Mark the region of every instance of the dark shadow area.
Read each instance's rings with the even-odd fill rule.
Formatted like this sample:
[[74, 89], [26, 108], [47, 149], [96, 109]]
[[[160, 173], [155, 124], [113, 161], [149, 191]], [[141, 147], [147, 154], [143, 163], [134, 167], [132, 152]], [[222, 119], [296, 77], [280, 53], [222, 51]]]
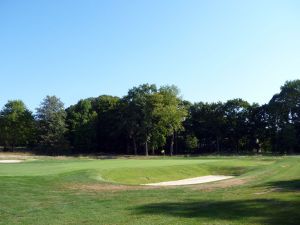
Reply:
[[278, 189], [278, 191], [300, 191], [300, 179], [295, 179], [297, 180], [280, 181], [270, 182], [266, 184], [268, 187]]
[[272, 199], [235, 200], [233, 201], [201, 201], [171, 202], [147, 204], [133, 209], [138, 214], [161, 215], [178, 217], [189, 218], [199, 218], [217, 220], [230, 220], [243, 221], [249, 219], [266, 224], [276, 225], [281, 224], [289, 225], [290, 224], [299, 224], [300, 219], [300, 215], [299, 211], [300, 207], [300, 199], [295, 198], [293, 201], [284, 201]]

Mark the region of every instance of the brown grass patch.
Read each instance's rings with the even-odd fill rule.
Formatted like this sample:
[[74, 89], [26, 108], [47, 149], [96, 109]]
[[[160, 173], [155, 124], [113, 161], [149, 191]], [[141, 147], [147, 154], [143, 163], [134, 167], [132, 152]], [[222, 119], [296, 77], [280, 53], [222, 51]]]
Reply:
[[3, 160], [14, 160], [21, 159], [19, 160], [30, 159], [34, 157], [29, 153], [12, 152], [0, 152], [0, 159]]
[[265, 191], [253, 193], [256, 195], [261, 195], [268, 194], [268, 193], [281, 191], [284, 189], [280, 188], [270, 188], [266, 190]]
[[189, 188], [193, 190], [208, 191], [213, 191], [217, 189], [233, 187], [233, 186], [237, 186], [245, 184], [250, 180], [248, 179], [244, 179], [238, 178], [240, 179], [234, 179], [226, 180], [210, 183], [193, 185], [179, 186], [154, 186], [132, 185], [124, 185], [105, 183], [83, 184], [79, 184], [77, 183], [64, 185], [64, 188], [71, 190], [83, 191], [92, 192], [116, 192], [124, 191], [147, 190], [153, 190], [158, 189], [163, 190], [179, 188]]
[[81, 191], [96, 192], [117, 192], [122, 191], [141, 190], [158, 189], [162, 189], [162, 187], [145, 186], [139, 185], [121, 185], [115, 184], [101, 183], [98, 183], [94, 184], [69, 184], [64, 186], [64, 188], [68, 189]]
[[236, 178], [234, 179], [230, 179], [216, 182], [210, 183], [201, 184], [197, 185], [192, 185], [190, 188], [194, 190], [209, 191], [207, 192], [213, 191], [217, 189], [221, 189], [228, 188], [232, 187], [237, 186], [243, 185], [249, 182], [250, 179], [242, 178]]

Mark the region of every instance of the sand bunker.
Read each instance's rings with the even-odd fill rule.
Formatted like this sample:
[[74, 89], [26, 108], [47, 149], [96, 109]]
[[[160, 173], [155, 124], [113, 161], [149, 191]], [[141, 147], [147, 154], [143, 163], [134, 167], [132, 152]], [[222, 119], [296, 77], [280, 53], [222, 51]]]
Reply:
[[211, 182], [223, 180], [233, 178], [233, 176], [231, 176], [212, 175], [208, 176], [205, 176], [192, 178], [186, 179], [181, 180], [164, 182], [156, 183], [145, 184], [145, 185], [150, 186], [176, 186], [189, 185], [206, 183]]
[[19, 163], [23, 161], [24, 160], [0, 160], [0, 163]]

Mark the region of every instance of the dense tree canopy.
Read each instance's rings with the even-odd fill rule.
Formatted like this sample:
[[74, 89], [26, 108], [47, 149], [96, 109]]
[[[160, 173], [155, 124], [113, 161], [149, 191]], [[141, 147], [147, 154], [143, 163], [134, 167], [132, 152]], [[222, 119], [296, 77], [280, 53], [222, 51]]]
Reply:
[[133, 88], [122, 98], [107, 95], [84, 99], [66, 109], [60, 99], [54, 96], [46, 96], [34, 116], [20, 100], [10, 101], [6, 104], [0, 113], [0, 145], [6, 149], [13, 149], [17, 147], [25, 147], [33, 149], [40, 149], [42, 153], [51, 154], [81, 153], [112, 154], [180, 154], [193, 153], [197, 154], [210, 153], [231, 153], [238, 154], [268, 152], [279, 153], [300, 153], [300, 80], [286, 82], [279, 93], [275, 94], [268, 104], [263, 105], [251, 104], [241, 99], [228, 100], [227, 102], [207, 103], [202, 102], [192, 103], [181, 99], [178, 88], [174, 86], [166, 86], [158, 87], [152, 84], [144, 84]]
[[5, 148], [9, 148], [9, 147], [13, 150], [15, 146], [24, 146], [32, 144], [34, 132], [34, 120], [31, 112], [28, 110], [23, 102], [19, 100], [9, 101], [4, 107], [0, 114], [0, 139]]
[[82, 149], [80, 150], [88, 152], [95, 148], [96, 138], [96, 128], [97, 112], [93, 108], [92, 103], [92, 99], [86, 99], [84, 100], [80, 100], [77, 104], [70, 107], [66, 109], [67, 115], [66, 123], [68, 130], [68, 138], [72, 146], [77, 149]]
[[59, 152], [66, 146], [65, 134], [67, 130], [65, 121], [66, 117], [66, 113], [64, 109], [64, 104], [60, 100], [60, 99], [55, 96], [47, 96], [42, 102], [39, 108], [37, 108], [37, 114], [36, 114], [38, 134], [37, 139], [38, 145], [44, 149], [41, 150], [50, 150], [50, 152]]
[[299, 151], [300, 137], [300, 79], [295, 81], [288, 81], [285, 85], [281, 87], [281, 93], [275, 94], [269, 103], [268, 108], [268, 114], [269, 116], [268, 121], [269, 129], [271, 129], [270, 136], [274, 152], [291, 152]]

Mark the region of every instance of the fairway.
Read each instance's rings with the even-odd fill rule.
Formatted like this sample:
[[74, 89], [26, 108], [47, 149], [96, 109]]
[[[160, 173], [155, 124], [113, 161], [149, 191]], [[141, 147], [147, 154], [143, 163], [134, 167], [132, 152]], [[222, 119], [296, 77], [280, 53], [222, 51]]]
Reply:
[[[0, 164], [0, 224], [137, 224], [297, 224], [300, 219], [299, 213], [300, 203], [300, 157], [213, 157], [185, 158], [181, 157], [167, 158], [123, 158], [111, 159], [67, 158], [38, 157], [34, 160], [28, 158], [23, 162], [16, 164]], [[159, 182], [204, 176], [213, 174], [231, 176], [237, 176], [232, 179], [210, 183], [178, 187], [146, 187], [138, 184]]]

